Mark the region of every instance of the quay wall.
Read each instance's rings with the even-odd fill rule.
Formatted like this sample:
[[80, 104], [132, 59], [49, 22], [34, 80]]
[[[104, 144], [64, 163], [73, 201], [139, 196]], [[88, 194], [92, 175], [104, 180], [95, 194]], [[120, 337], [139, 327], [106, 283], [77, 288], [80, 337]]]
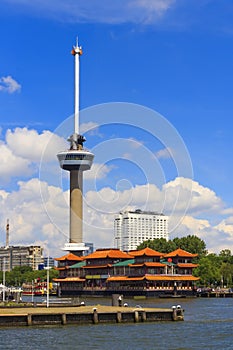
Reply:
[[131, 311], [127, 311], [101, 312], [94, 308], [92, 312], [83, 312], [71, 313], [67, 312], [47, 313], [35, 313], [13, 314], [0, 314], [0, 327], [29, 326], [60, 325], [83, 324], [97, 324], [116, 323], [145, 322], [168, 321], [183, 321], [184, 319], [182, 309], [164, 309], [152, 310], [136, 309]]
[[216, 298], [231, 298], [233, 297], [233, 293], [231, 292], [216, 292], [210, 291], [212, 292], [203, 292], [197, 293], [197, 297]]

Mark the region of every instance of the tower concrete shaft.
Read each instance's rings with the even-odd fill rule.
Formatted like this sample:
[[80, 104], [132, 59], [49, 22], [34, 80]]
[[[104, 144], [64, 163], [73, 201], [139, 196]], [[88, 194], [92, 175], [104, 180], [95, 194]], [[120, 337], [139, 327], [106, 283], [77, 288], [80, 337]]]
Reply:
[[83, 233], [83, 199], [83, 171], [79, 170], [71, 170], [70, 173], [70, 239], [70, 243], [82, 243], [83, 241], [83, 236], [82, 231]]

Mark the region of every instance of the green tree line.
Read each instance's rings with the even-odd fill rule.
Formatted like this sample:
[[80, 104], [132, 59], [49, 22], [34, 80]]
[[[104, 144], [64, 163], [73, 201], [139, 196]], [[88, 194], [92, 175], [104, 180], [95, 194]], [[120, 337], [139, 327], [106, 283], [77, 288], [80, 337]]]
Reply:
[[[28, 282], [32, 283], [30, 282], [37, 280], [39, 277], [41, 281], [47, 281], [47, 270], [34, 270], [30, 267], [26, 266], [16, 266], [16, 267], [11, 270], [13, 271], [6, 271], [5, 273], [5, 277], [6, 285], [9, 286], [13, 286], [18, 287], [22, 285], [23, 283]], [[49, 279], [51, 283], [53, 279], [54, 278], [58, 277], [58, 271], [53, 268], [52, 267], [49, 271]], [[3, 273], [4, 272], [0, 271], [0, 280], [3, 281]]]
[[175, 238], [172, 240], [167, 240], [163, 238], [145, 241], [136, 248], [139, 250], [148, 247], [162, 253], [169, 253], [179, 248], [184, 250], [193, 254], [198, 254], [198, 256], [192, 260], [193, 262], [198, 264], [198, 267], [193, 270], [193, 275], [200, 278], [198, 285], [202, 286], [223, 287], [233, 287], [233, 257], [231, 250], [227, 249], [221, 250], [219, 254], [212, 253], [208, 253], [208, 250], [206, 248], [206, 244], [203, 240], [198, 237], [194, 235], [190, 235], [180, 238]]

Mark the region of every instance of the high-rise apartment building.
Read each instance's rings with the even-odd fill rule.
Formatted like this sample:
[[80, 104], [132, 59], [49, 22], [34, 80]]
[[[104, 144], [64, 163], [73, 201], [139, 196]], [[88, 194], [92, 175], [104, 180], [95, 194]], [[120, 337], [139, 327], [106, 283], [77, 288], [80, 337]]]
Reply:
[[32, 267], [33, 270], [37, 270], [39, 265], [43, 263], [43, 255], [42, 257], [43, 248], [40, 246], [36, 246], [32, 245], [34, 246], [12, 246], [0, 247], [0, 271], [11, 271], [14, 267], [19, 266], [28, 266]]
[[133, 211], [127, 211], [119, 213], [115, 218], [114, 223], [114, 231], [115, 247], [121, 250], [125, 251], [136, 250], [139, 244], [147, 240], [152, 240], [158, 238], [164, 238], [168, 241], [168, 217], [161, 213], [154, 212], [150, 211], [143, 211], [139, 209]]

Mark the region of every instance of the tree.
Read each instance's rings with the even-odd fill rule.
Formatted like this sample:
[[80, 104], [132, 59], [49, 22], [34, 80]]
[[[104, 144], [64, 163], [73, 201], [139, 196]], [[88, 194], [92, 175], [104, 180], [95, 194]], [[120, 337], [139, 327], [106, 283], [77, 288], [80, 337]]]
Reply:
[[149, 247], [153, 249], [162, 253], [169, 253], [177, 249], [178, 248], [180, 248], [189, 252], [193, 254], [198, 254], [199, 259], [207, 254], [206, 246], [205, 242], [198, 237], [194, 235], [188, 235], [188, 236], [180, 238], [177, 237], [172, 240], [168, 240], [168, 241], [164, 238], [155, 239], [153, 240], [149, 240], [145, 241], [138, 246], [136, 250], [144, 249], [145, 247]]
[[193, 254], [198, 254], [198, 257], [199, 259], [207, 255], [206, 245], [204, 241], [195, 235], [188, 235], [188, 236], [180, 238], [174, 238], [173, 241], [176, 245], [177, 248], [180, 248], [189, 252]]
[[200, 277], [200, 284], [206, 286], [215, 285], [216, 283], [220, 285], [221, 279], [221, 274], [219, 260], [218, 256], [215, 254], [208, 254], [210, 255], [201, 258], [199, 262], [199, 265], [193, 272], [194, 275]]
[[138, 250], [144, 249], [144, 248], [148, 247], [162, 253], [168, 253], [176, 249], [176, 247], [174, 243], [170, 240], [168, 241], [164, 238], [158, 238], [160, 239], [149, 240], [145, 241], [138, 246], [137, 249]]
[[231, 285], [232, 283], [233, 267], [233, 265], [227, 262], [223, 262], [220, 268], [221, 278], [224, 285], [225, 283], [228, 287], [230, 283]]
[[[46, 281], [47, 279], [47, 270], [34, 270], [30, 267], [26, 266], [16, 266], [12, 271], [8, 272], [6, 272], [6, 284], [9, 286], [21, 286], [24, 282], [28, 282], [30, 283], [35, 280], [39, 278], [42, 280]], [[59, 272], [53, 268], [51, 268], [49, 272], [49, 277], [51, 282], [54, 278], [58, 277]], [[0, 276], [1, 277], [2, 273]]]
[[6, 272], [6, 279], [7, 285], [18, 286], [20, 286], [25, 280], [28, 275], [33, 273], [33, 271], [31, 267], [27, 266], [18, 266], [13, 268], [13, 270], [9, 272]]
[[231, 250], [229, 249], [223, 249], [225, 250], [221, 250], [219, 254], [220, 257], [231, 257]]
[[221, 250], [219, 254], [220, 259], [221, 257], [222, 262], [229, 263], [233, 263], [233, 258], [231, 252], [231, 250], [229, 249], [223, 249], [225, 250]]

